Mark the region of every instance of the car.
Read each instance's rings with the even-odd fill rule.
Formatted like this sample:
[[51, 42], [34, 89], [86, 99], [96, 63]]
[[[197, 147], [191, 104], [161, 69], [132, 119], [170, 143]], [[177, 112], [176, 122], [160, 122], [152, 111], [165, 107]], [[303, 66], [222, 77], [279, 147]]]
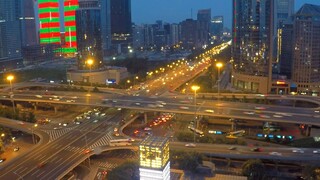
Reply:
[[261, 148], [257, 147], [255, 148], [250, 149], [251, 151], [256, 152], [261, 152], [263, 150]]
[[292, 152], [295, 153], [304, 153], [304, 151], [300, 149], [293, 149]]
[[229, 150], [236, 150], [238, 148], [234, 146], [232, 146], [227, 149]]
[[205, 112], [212, 113], [214, 113], [214, 110], [210, 109], [206, 109]]
[[38, 168], [40, 168], [44, 167], [47, 163], [46, 161], [42, 161], [44, 162], [41, 162], [38, 164]]
[[95, 123], [99, 122], [98, 121], [98, 119], [96, 119], [92, 122]]
[[179, 108], [181, 109], [188, 110], [190, 108], [185, 106], [180, 106]]
[[6, 159], [7, 158], [0, 158], [0, 163], [3, 163]]
[[189, 143], [184, 145], [187, 147], [196, 147], [196, 144], [192, 143]]
[[316, 154], [320, 154], [320, 149], [316, 150], [313, 150], [313, 153]]
[[20, 148], [19, 147], [15, 147], [13, 150], [14, 152], [19, 151]]
[[84, 152], [84, 154], [87, 154], [91, 152], [92, 151], [94, 150], [92, 149], [85, 149]]
[[282, 156], [282, 154], [278, 152], [271, 152], [268, 154], [272, 155], [277, 156]]

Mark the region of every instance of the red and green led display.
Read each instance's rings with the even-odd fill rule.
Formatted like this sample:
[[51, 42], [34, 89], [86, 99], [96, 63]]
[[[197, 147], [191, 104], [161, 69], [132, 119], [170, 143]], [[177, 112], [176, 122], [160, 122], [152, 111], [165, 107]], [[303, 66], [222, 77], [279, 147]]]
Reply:
[[59, 10], [59, 0], [38, 0], [38, 5], [39, 11], [38, 9], [39, 17], [39, 21], [40, 29], [39, 27], [40, 35], [40, 43], [43, 44], [60, 44], [61, 41], [60, 36], [60, 31]]
[[66, 53], [74, 53], [77, 51], [76, 32], [76, 25], [75, 12], [78, 8], [79, 7], [78, 2], [78, 0], [65, 0], [64, 3], [64, 11], [65, 39], [65, 46], [63, 51]]

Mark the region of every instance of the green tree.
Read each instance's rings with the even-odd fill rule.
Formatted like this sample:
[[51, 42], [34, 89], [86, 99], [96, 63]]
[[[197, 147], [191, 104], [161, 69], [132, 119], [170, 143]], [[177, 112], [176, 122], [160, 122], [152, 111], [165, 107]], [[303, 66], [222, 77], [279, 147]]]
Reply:
[[128, 161], [110, 171], [107, 176], [107, 179], [126, 180], [139, 180], [139, 163], [134, 161]]
[[257, 159], [253, 159], [246, 161], [242, 166], [242, 174], [248, 177], [249, 180], [263, 180], [265, 177], [265, 167], [261, 160]]
[[178, 165], [179, 163], [179, 168], [190, 171], [195, 172], [196, 169], [199, 164], [202, 164], [202, 157], [200, 153], [194, 152], [189, 152], [185, 153], [182, 153], [177, 159]]
[[36, 118], [33, 112], [29, 112], [27, 120], [27, 122], [34, 123], [36, 122]]

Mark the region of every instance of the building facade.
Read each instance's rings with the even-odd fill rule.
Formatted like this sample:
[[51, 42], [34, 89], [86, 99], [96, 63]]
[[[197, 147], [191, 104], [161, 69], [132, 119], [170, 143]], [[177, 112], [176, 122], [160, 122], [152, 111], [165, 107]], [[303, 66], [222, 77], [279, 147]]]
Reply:
[[221, 38], [223, 34], [224, 22], [223, 16], [214, 16], [211, 21], [211, 25], [210, 29], [211, 37], [212, 40], [217, 40]]
[[110, 0], [99, 0], [99, 2], [101, 9], [101, 21], [102, 29], [101, 27], [102, 35], [102, 46], [104, 53], [104, 55], [108, 54], [109, 49], [110, 51], [111, 43], [111, 7]]
[[[76, 31], [77, 37], [76, 35], [78, 54], [78, 65], [79, 69], [89, 69], [94, 70], [103, 67], [103, 56], [102, 47], [101, 24], [101, 17], [99, 5], [97, 0], [91, 0], [87, 1], [83, 0], [79, 0], [79, 7], [76, 11], [76, 27], [77, 27]], [[91, 65], [87, 64], [87, 60], [93, 59], [93, 63]]]
[[20, 19], [21, 15], [21, 1], [15, 0], [1, 0], [0, 3], [0, 71], [5, 71], [12, 68], [16, 67], [15, 63], [16, 64], [22, 62], [21, 45], [22, 47], [21, 28], [21, 23]]
[[168, 138], [162, 137], [148, 136], [140, 143], [139, 147], [140, 167], [139, 169], [140, 173], [140, 180], [170, 180], [170, 172], [169, 149], [169, 142]]
[[319, 95], [320, 83], [320, 6], [308, 4], [304, 4], [298, 11], [295, 15], [294, 22], [294, 27], [293, 59], [292, 80], [297, 86], [298, 93], [313, 95]]
[[39, 23], [40, 43], [43, 44], [60, 44], [61, 42], [60, 33], [60, 29], [59, 0], [38, 0], [38, 7]]
[[201, 9], [203, 10], [199, 10], [197, 14], [197, 42], [198, 46], [202, 47], [206, 47], [209, 43], [210, 35], [210, 29], [211, 13], [211, 9]]
[[272, 68], [272, 52], [273, 46], [272, 42], [273, 32], [273, 0], [233, 0], [233, 22], [232, 27], [233, 31], [232, 34], [232, 63], [233, 67], [232, 78], [232, 82], [233, 87], [246, 91], [254, 92], [267, 93], [271, 90]]
[[38, 35], [36, 30], [36, 26], [34, 8], [34, 1], [32, 0], [24, 0], [22, 1], [21, 14], [21, 30], [22, 46], [30, 46], [37, 45], [39, 44], [39, 40]]
[[132, 31], [131, 10], [131, 0], [109, 0], [110, 2], [110, 11], [111, 37], [111, 43], [114, 49], [119, 53], [126, 52], [124, 53], [128, 52], [128, 47], [132, 45]]
[[76, 20], [75, 13], [79, 6], [78, 4], [78, 0], [65, 0], [64, 3], [64, 18], [65, 36], [64, 40], [65, 39], [63, 51], [66, 54], [74, 55], [77, 51], [76, 31]]

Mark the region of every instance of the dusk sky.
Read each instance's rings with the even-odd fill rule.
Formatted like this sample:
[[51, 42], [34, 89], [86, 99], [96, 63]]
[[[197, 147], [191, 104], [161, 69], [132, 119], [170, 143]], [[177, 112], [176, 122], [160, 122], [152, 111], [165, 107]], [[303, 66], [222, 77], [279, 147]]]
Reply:
[[[145, 23], [148, 24], [154, 23], [157, 20], [162, 20], [169, 23], [178, 23], [186, 19], [191, 17], [191, 10], [193, 19], [196, 19], [197, 10], [202, 9], [211, 8], [212, 16], [223, 15], [225, 19], [225, 26], [231, 28], [231, 18], [232, 4], [232, 0], [132, 0], [132, 21], [137, 24]], [[295, 0], [295, 9], [297, 10], [305, 3], [320, 5], [320, 0]]]

